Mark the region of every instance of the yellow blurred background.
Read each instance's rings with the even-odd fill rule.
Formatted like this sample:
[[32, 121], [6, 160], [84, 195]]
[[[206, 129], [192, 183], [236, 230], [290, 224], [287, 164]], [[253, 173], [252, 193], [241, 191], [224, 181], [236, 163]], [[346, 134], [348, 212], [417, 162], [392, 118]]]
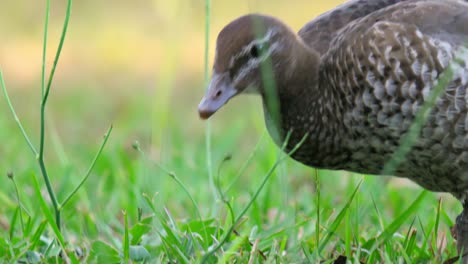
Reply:
[[[96, 144], [96, 138], [104, 132], [111, 122], [115, 127], [113, 138], [117, 142], [128, 144], [135, 139], [162, 152], [170, 153], [171, 146], [163, 146], [177, 130], [181, 139], [194, 141], [203, 140], [205, 123], [198, 119], [197, 106], [204, 92], [205, 0], [161, 0], [109, 1], [75, 0], [72, 5], [71, 17], [65, 42], [56, 73], [48, 106], [49, 133], [57, 134], [57, 139], [67, 145]], [[42, 47], [46, 1], [0, 1], [0, 66], [14, 105], [27, 130], [35, 136], [39, 125], [40, 82]], [[216, 36], [223, 26], [241, 15], [254, 12], [267, 14], [278, 17], [296, 31], [316, 16], [343, 2], [343, 0], [317, 1], [309, 0], [252, 0], [226, 1], [212, 0], [211, 5], [209, 60], [210, 69], [213, 61]], [[221, 135], [233, 129], [235, 123], [246, 140], [242, 145], [250, 146], [251, 140], [264, 132], [263, 114], [258, 98], [245, 97], [241, 100], [234, 100], [215, 116], [214, 137]], [[51, 4], [47, 54], [47, 74], [51, 68], [61, 33], [66, 10], [67, 0], [52, 0]], [[0, 106], [5, 112], [0, 118], [13, 125], [4, 100], [0, 100]]]
[[[81, 0], [73, 2], [72, 14], [68, 33], [57, 74], [57, 82], [76, 83], [59, 89], [73, 88], [85, 84], [113, 90], [138, 88], [129, 87], [129, 83], [150, 87], [166, 86], [168, 79], [187, 80], [197, 80], [203, 77], [205, 0], [170, 0], [102, 1]], [[42, 39], [44, 20], [45, 1], [19, 1], [3, 1], [0, 5], [0, 63], [10, 87], [25, 87], [32, 88], [38, 84], [41, 66]], [[343, 2], [342, 0], [325, 1], [301, 0], [286, 0], [226, 1], [213, 0], [212, 4], [210, 64], [213, 58], [215, 37], [223, 26], [238, 16], [251, 12], [260, 12], [278, 17], [296, 30], [319, 14]], [[65, 11], [66, 1], [51, 1], [51, 22], [49, 34], [48, 67], [50, 68], [58, 41]], [[201, 92], [203, 87], [193, 87]]]
[[[199, 121], [196, 109], [204, 91], [205, 0], [165, 0], [107, 1], [73, 0], [69, 27], [52, 88], [48, 119], [63, 142], [80, 142], [80, 138], [94, 138], [105, 130], [109, 123], [113, 123], [119, 129], [116, 133], [131, 140], [135, 138], [150, 138], [147, 143], [160, 147], [166, 134], [172, 134], [166, 128], [174, 123], [181, 125], [172, 128], [182, 132], [182, 138], [204, 134], [204, 122]], [[0, 64], [15, 107], [26, 126], [35, 132], [38, 126], [42, 45], [46, 1], [0, 1]], [[343, 2], [343, 0], [324, 1], [302, 0], [281, 0], [225, 1], [213, 0], [211, 4], [211, 13], [209, 57], [210, 68], [213, 61], [215, 39], [221, 28], [237, 17], [253, 11], [278, 17], [296, 31], [314, 17]], [[229, 108], [217, 114], [215, 131], [229, 130], [224, 120], [244, 122], [245, 134], [259, 134], [264, 130], [261, 104], [255, 98], [231, 101]], [[47, 73], [51, 68], [60, 36], [65, 15], [67, 0], [53, 0], [51, 4], [47, 54]], [[242, 104], [243, 114], [233, 110]], [[1, 99], [0, 105], [6, 111], [5, 101]], [[4, 114], [1, 118], [11, 120], [11, 116]], [[249, 130], [253, 123], [256, 129]]]

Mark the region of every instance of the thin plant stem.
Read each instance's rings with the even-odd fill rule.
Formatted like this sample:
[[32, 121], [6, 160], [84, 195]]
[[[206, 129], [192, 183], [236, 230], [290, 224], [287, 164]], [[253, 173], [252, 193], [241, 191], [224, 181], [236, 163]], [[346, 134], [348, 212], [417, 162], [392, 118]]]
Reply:
[[97, 152], [88, 169], [85, 175], [78, 185], [77, 186], [64, 200], [61, 204], [59, 210], [63, 209], [65, 206], [69, 201], [88, 179], [97, 161], [101, 155], [104, 148], [109, 138], [113, 128], [113, 126], [111, 125], [104, 136], [104, 138]]
[[195, 200], [183, 182], [179, 179], [175, 173], [170, 171], [155, 161], [149, 159], [146, 154], [141, 148], [137, 141], [136, 143], [133, 144], [133, 148], [140, 153], [140, 154], [144, 159], [147, 162], [149, 162], [153, 164], [159, 169], [169, 176], [171, 178], [179, 185], [189, 198], [194, 207], [200, 222], [202, 224], [204, 232], [205, 238], [209, 237], [208, 236], [201, 212], [199, 207]]
[[[212, 158], [211, 145], [211, 136], [212, 132], [210, 120], [207, 120], [205, 128], [205, 138], [206, 160], [207, 170], [210, 184], [210, 188], [215, 200], [219, 199], [218, 198], [218, 194], [216, 190], [215, 182], [213, 172]], [[210, 34], [211, 12], [211, 0], [205, 0], [205, 36], [204, 59], [204, 81], [205, 87], [208, 87], [209, 79], [209, 48], [210, 40], [209, 42]]]
[[[44, 160], [45, 132], [45, 112], [47, 101], [50, 91], [57, 65], [60, 57], [64, 42], [68, 27], [69, 20], [71, 12], [72, 0], [68, 0], [65, 18], [62, 32], [60, 40], [48, 81], [44, 91], [44, 87], [42, 88], [43, 92], [42, 96], [40, 116], [40, 141], [39, 154], [37, 159], [39, 164], [40, 169], [46, 185], [48, 193], [53, 205], [55, 214], [55, 220], [59, 231], [61, 227], [60, 206], [57, 199], [49, 178]], [[48, 4], [46, 7], [46, 13], [48, 14], [50, 10], [50, 6]], [[48, 15], [46, 15], [46, 23], [45, 28], [48, 29]], [[45, 60], [45, 55], [43, 55], [43, 59]], [[43, 61], [44, 66], [46, 61]]]
[[229, 213], [231, 217], [231, 224], [234, 224], [235, 222], [235, 216], [234, 211], [229, 201], [226, 196], [226, 192], [223, 191], [221, 186], [220, 179], [221, 169], [224, 163], [230, 160], [231, 158], [230, 154], [229, 156], [228, 154], [221, 162], [219, 165], [218, 170], [216, 181], [216, 188], [220, 197], [222, 202], [226, 205], [229, 211]]
[[204, 78], [205, 84], [207, 84], [209, 79], [209, 48], [210, 40], [209, 42], [210, 34], [211, 13], [211, 0], [205, 0], [205, 37], [204, 58]]
[[45, 89], [45, 84], [46, 80], [45, 80], [46, 60], [47, 48], [48, 32], [48, 28], [50, 13], [50, 0], [46, 0], [46, 7], [45, 22], [44, 26], [43, 47], [42, 61], [41, 78], [41, 99], [44, 95]]
[[23, 235], [25, 231], [25, 228], [22, 213], [22, 207], [20, 198], [19, 191], [17, 184], [13, 176], [12, 175], [11, 179], [13, 183], [17, 200], [18, 203], [19, 217], [22, 230]]
[[59, 230], [60, 230], [60, 222], [61, 224], [60, 212], [59, 208], [60, 206], [58, 202], [54, 191], [50, 182], [49, 176], [48, 176], [47, 172], [43, 158], [39, 158], [39, 165], [41, 172], [42, 175], [45, 181], [47, 190], [51, 200], [54, 208], [55, 218], [56, 223]]
[[[260, 193], [263, 189], [268, 181], [276, 170], [277, 167], [288, 157], [294, 154], [302, 145], [308, 137], [308, 133], [306, 133], [302, 139], [294, 146], [294, 148], [285, 155], [280, 154], [273, 165], [267, 173], [260, 185], [247, 204], [237, 217], [235, 221], [231, 226], [225, 233], [225, 234], [218, 244], [203, 256], [201, 263], [206, 263], [211, 255], [221, 248], [223, 244], [227, 241], [237, 225], [238, 224], [257, 198]], [[286, 136], [282, 146], [281, 150], [284, 151], [289, 141], [291, 134], [291, 130]]]
[[239, 170], [237, 174], [226, 189], [225, 192], [225, 193], [229, 193], [229, 192], [235, 184], [238, 181], [245, 171], [250, 164], [257, 152], [261, 144], [266, 133], [266, 130], [265, 130], [257, 142], [254, 148], [247, 159], [243, 164]]
[[315, 210], [317, 211], [316, 218], [317, 216], [316, 222], [315, 229], [316, 227], [316, 232], [315, 237], [316, 241], [316, 245], [319, 245], [320, 239], [320, 212], [321, 208], [320, 206], [321, 198], [321, 194], [320, 189], [321, 191], [320, 184], [320, 180], [319, 173], [318, 169], [314, 168], [313, 171], [314, 171], [314, 175], [316, 188], [316, 205], [317, 209]]
[[66, 15], [65, 18], [62, 31], [60, 40], [54, 60], [47, 84], [42, 100], [42, 104], [45, 105], [47, 101], [50, 91], [50, 90], [53, 80], [58, 62], [60, 58], [61, 53], [65, 39], [68, 28], [69, 20], [71, 13], [72, 0], [68, 0], [67, 3]]
[[65, 258], [70, 258], [72, 264], [73, 263], [78, 263], [78, 262], [74, 254], [70, 254], [65, 250], [66, 246], [65, 240], [59, 228], [54, 221], [53, 216], [48, 207], [47, 206], [45, 199], [42, 197], [40, 188], [38, 180], [35, 174], [33, 172], [32, 177], [33, 181], [33, 185], [35, 192], [37, 198], [41, 209], [49, 224], [56, 237], [54, 240], [56, 239], [63, 250], [61, 251], [65, 256]]
[[14, 119], [22, 134], [30, 149], [33, 153], [35, 157], [38, 157], [38, 153], [36, 149], [32, 143], [23, 126], [12, 104], [7, 90], [6, 87], [1, 69], [0, 70], [0, 81], [2, 88], [8, 107], [13, 115]]

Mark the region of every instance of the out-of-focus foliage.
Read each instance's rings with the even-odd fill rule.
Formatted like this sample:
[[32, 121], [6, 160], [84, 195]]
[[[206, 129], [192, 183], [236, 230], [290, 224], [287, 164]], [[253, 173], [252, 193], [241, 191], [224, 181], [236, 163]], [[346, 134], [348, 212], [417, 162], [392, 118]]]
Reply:
[[[71, 22], [58, 76], [59, 80], [78, 81], [83, 83], [103, 82], [110, 85], [102, 85], [102, 88], [129, 88], [116, 86], [122, 86], [122, 82], [114, 82], [117, 78], [139, 83], [153, 82], [158, 76], [165, 76], [171, 72], [176, 71], [179, 79], [201, 78], [203, 65], [204, 37], [204, 1], [174, 0], [101, 1], [81, 0], [74, 1]], [[40, 72], [41, 41], [44, 21], [45, 1], [1, 1], [0, 6], [0, 62], [8, 80], [16, 82], [21, 86], [27, 86], [38, 79]], [[251, 12], [259, 12], [273, 15], [282, 19], [292, 27], [297, 30], [310, 19], [343, 1], [339, 0], [327, 1], [294, 0], [290, 1], [273, 0], [241, 1], [224, 1], [214, 0], [212, 4], [212, 45], [221, 27], [238, 16]], [[60, 32], [66, 1], [52, 1], [49, 57], [53, 54]], [[211, 46], [210, 53], [212, 58], [215, 49]]]

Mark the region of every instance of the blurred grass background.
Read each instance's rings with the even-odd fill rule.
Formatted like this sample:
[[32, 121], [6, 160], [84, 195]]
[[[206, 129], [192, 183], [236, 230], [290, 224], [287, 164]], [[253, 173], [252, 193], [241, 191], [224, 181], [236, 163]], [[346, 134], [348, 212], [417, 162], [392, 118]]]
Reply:
[[[78, 114], [73, 107], [67, 108], [60, 105], [64, 98], [73, 97], [72, 102], [86, 101], [86, 106], [79, 109], [88, 127], [77, 124], [72, 133], [77, 136], [76, 132], [86, 135], [92, 135], [89, 130], [108, 120], [118, 125], [121, 116], [125, 127], [133, 127], [133, 131], [150, 130], [154, 127], [161, 127], [170, 120], [183, 120], [195, 128], [190, 133], [202, 132], [203, 123], [197, 119], [196, 106], [203, 93], [204, 1], [139, 1], [130, 3], [123, 1], [99, 1], [76, 1], [73, 5], [71, 24], [56, 76], [53, 104], [59, 109], [50, 111], [59, 119], [78, 120], [70, 116]], [[35, 105], [40, 77], [44, 7], [43, 2], [13, 1], [0, 4], [0, 32], [3, 36], [0, 48], [0, 60], [8, 86], [23, 99], [20, 108]], [[298, 29], [310, 19], [343, 1], [330, 1], [325, 4], [317, 1], [213, 1], [210, 58], [212, 62], [216, 35], [223, 26], [238, 16], [250, 12], [259, 12], [274, 15], [286, 21], [293, 29]], [[50, 68], [60, 32], [65, 8], [64, 1], [52, 4], [47, 67]], [[132, 103], [139, 104], [139, 113], [129, 119], [131, 112], [124, 109]], [[57, 126], [64, 130], [63, 136], [69, 135], [71, 125]], [[152, 131], [156, 145], [163, 131]], [[129, 121], [153, 116], [145, 122], [135, 121], [130, 126]], [[246, 120], [246, 115], [236, 115], [237, 120]], [[32, 119], [35, 114], [22, 113]]]
[[[149, 157], [175, 173], [189, 189], [204, 214], [215, 216], [221, 206], [211, 191], [206, 165], [204, 122], [198, 119], [197, 105], [204, 93], [203, 76], [204, 40], [204, 1], [174, 0], [101, 1], [81, 0], [74, 1], [69, 29], [51, 93], [47, 121], [47, 144], [46, 157], [52, 178], [59, 197], [63, 197], [78, 183], [108, 126], [114, 124], [113, 134], [89, 181], [64, 212], [65, 231], [78, 243], [99, 238], [111, 240], [122, 225], [121, 210], [127, 210], [131, 219], [137, 219], [139, 206], [145, 208], [142, 193], [154, 195], [157, 208], [168, 208], [177, 219], [196, 218], [193, 206], [177, 185], [162, 172], [141, 159], [130, 145], [137, 139]], [[41, 56], [45, 4], [41, 1], [18, 1], [0, 2], [0, 64], [14, 105], [34, 143], [38, 144]], [[213, 137], [212, 141], [214, 173], [227, 153], [233, 154], [232, 160], [223, 166], [221, 177], [223, 187], [229, 185], [265, 130], [260, 98], [245, 96], [232, 101], [212, 118]], [[282, 166], [250, 213], [251, 224], [268, 229], [266, 222], [278, 221], [275, 216], [292, 214], [290, 225], [294, 225], [295, 217], [313, 221], [315, 186], [312, 170], [290, 160]], [[14, 172], [27, 208], [35, 208], [30, 182], [30, 174], [39, 171], [9, 112], [4, 99], [0, 101], [0, 138], [0, 177], [4, 177], [0, 188], [0, 227], [7, 231], [15, 207], [14, 188], [5, 178], [8, 171]], [[370, 237], [403, 211], [421, 189], [403, 179], [378, 178], [366, 177], [356, 201], [355, 235]], [[344, 1], [276, 0], [251, 1], [213, 1], [210, 46], [210, 65], [213, 60], [215, 39], [222, 27], [239, 16], [253, 11], [279, 17], [296, 31], [312, 18]], [[278, 151], [266, 134], [252, 164], [234, 186], [230, 194], [237, 210], [246, 202], [276, 157]], [[320, 171], [324, 217], [330, 219], [344, 204], [362, 176], [341, 172]], [[439, 197], [443, 197], [443, 226], [439, 230], [444, 237], [449, 235], [448, 229], [461, 208], [449, 195], [429, 194], [418, 213], [423, 224], [433, 223]], [[65, 11], [65, 1], [52, 1], [47, 62], [50, 70], [58, 41]]]

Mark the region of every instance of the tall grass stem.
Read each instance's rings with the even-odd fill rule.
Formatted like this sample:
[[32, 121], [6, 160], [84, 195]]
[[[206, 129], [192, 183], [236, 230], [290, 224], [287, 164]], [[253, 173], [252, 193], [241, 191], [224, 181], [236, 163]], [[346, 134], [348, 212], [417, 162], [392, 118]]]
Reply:
[[44, 96], [46, 79], [45, 75], [46, 67], [47, 44], [48, 36], [48, 28], [50, 13], [50, 0], [46, 0], [46, 4], [45, 21], [44, 27], [43, 46], [42, 60], [41, 79], [41, 98]]
[[[211, 14], [211, 0], [205, 0], [205, 32], [204, 67], [204, 80], [205, 88], [208, 87], [209, 79], [209, 60], [210, 36]], [[216, 190], [215, 181], [213, 171], [213, 167], [211, 147], [212, 135], [211, 123], [208, 119], [205, 127], [206, 157], [206, 161], [208, 176], [209, 176], [210, 188], [214, 198], [216, 201], [218, 198], [218, 194]]]
[[[55, 220], [58, 228], [60, 231], [61, 225], [60, 206], [55, 193], [53, 189], [47, 172], [46, 165], [44, 161], [45, 137], [45, 119], [46, 115], [45, 112], [48, 98], [55, 73], [56, 69], [61, 53], [65, 39], [68, 27], [71, 12], [72, 0], [68, 0], [67, 3], [66, 13], [62, 31], [58, 47], [56, 52], [55, 57], [49, 77], [44, 92], [44, 87], [42, 87], [42, 91], [43, 91], [41, 104], [40, 119], [40, 140], [39, 155], [37, 158], [41, 172], [45, 182], [47, 190], [53, 206], [55, 215]], [[48, 3], [46, 6], [46, 19], [45, 28], [47, 31], [48, 25], [48, 15], [50, 11], [50, 6]], [[43, 55], [43, 65], [45, 65], [45, 55]], [[46, 41], [46, 32], [45, 37], [44, 41]], [[44, 52], [46, 49], [44, 47]]]
[[28, 145], [28, 146], [35, 156], [36, 158], [38, 155], [38, 153], [36, 149], [32, 143], [19, 118], [13, 106], [7, 90], [2, 71], [0, 68], [0, 81], [5, 99], [15, 121], [21, 132], [23, 137]]
[[75, 194], [83, 185], [87, 180], [91, 173], [98, 159], [102, 153], [103, 150], [109, 138], [113, 128], [113, 126], [111, 125], [104, 136], [104, 138], [97, 152], [88, 169], [85, 175], [78, 185], [77, 186], [64, 200], [61, 204], [59, 210], [60, 210], [65, 207], [65, 206], [69, 201]]

